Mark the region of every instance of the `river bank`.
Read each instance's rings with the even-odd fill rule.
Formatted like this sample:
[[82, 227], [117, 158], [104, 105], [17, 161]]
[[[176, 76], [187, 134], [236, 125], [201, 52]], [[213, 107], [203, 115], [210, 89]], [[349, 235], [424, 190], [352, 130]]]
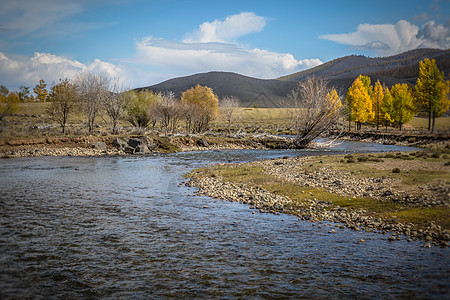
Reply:
[[[334, 222], [336, 227], [347, 227], [354, 230], [376, 231], [386, 235], [390, 241], [402, 239], [420, 239], [425, 241], [425, 246], [447, 246], [450, 239], [450, 168], [447, 155], [435, 156], [426, 152], [413, 152], [409, 154], [392, 154], [303, 157], [268, 160], [244, 164], [226, 165], [196, 170], [189, 175], [190, 181], [186, 184], [199, 188], [199, 194], [243, 203], [263, 213], [285, 213], [295, 215], [300, 219], [320, 223], [322, 227], [324, 222]], [[334, 229], [329, 229], [329, 233], [335, 233]]]
[[[21, 139], [11, 139], [0, 141], [0, 158], [7, 158], [32, 157], [47, 156], [93, 156], [167, 153], [193, 151], [234, 149], [283, 149], [288, 147], [288, 139], [281, 137], [270, 135], [248, 135], [232, 136], [226, 135], [213, 134], [209, 135], [181, 135], [173, 136], [145, 135], [117, 136], [53, 137], [48, 137]], [[141, 149], [137, 149], [137, 145], [145, 145], [146, 148]]]

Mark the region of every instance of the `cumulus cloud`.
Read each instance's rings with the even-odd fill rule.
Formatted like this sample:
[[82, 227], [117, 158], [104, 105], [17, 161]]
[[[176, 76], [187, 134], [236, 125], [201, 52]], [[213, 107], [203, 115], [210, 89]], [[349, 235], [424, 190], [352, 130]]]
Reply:
[[414, 49], [427, 47], [445, 49], [450, 48], [449, 21], [445, 25], [437, 24], [433, 21], [427, 22], [420, 31], [419, 27], [404, 20], [401, 20], [395, 24], [360, 24], [355, 32], [343, 34], [331, 34], [319, 36], [319, 38], [328, 40], [343, 44], [350, 45], [361, 50], [370, 50], [380, 55], [391, 55]]
[[113, 77], [121, 77], [124, 72], [122, 69], [110, 63], [96, 59], [92, 62], [88, 64], [84, 64], [78, 61], [47, 53], [41, 53], [35, 52], [32, 57], [7, 56], [0, 51], [0, 81], [1, 83], [14, 89], [19, 85], [23, 85], [34, 86], [40, 79], [44, 79], [48, 83], [65, 78], [73, 78], [76, 73], [86, 71], [99, 72], [103, 72]]
[[211, 71], [226, 71], [239, 73], [260, 78], [273, 78], [290, 73], [316, 66], [322, 63], [319, 59], [308, 59], [298, 60], [290, 53], [279, 53], [261, 49], [244, 47], [238, 43], [237, 39], [248, 34], [261, 31], [265, 26], [267, 21], [265, 17], [258, 16], [252, 12], [245, 12], [227, 17], [223, 20], [215, 20], [211, 22], [205, 22], [193, 31], [185, 36], [181, 42], [155, 38], [151, 36], [143, 38], [136, 43], [137, 51], [132, 62], [149, 66], [153, 68], [160, 68], [171, 74], [188, 74]]
[[233, 41], [240, 37], [250, 33], [262, 31], [266, 24], [266, 18], [257, 15], [252, 12], [242, 12], [242, 13], [226, 17], [224, 21], [216, 19], [212, 22], [204, 22], [196, 29], [191, 33], [186, 35], [183, 42], [190, 43], [201, 42], [199, 43], [218, 42], [226, 42]]
[[185, 73], [194, 73], [215, 70], [235, 72], [260, 78], [274, 78], [292, 72], [316, 66], [322, 63], [319, 59], [312, 59], [296, 60], [292, 54], [284, 53], [278, 53], [256, 48], [251, 49], [247, 49], [236, 44], [226, 43], [187, 43], [164, 40], [147, 37], [137, 43], [137, 52], [134, 63], [141, 63], [150, 66], [167, 68], [174, 72]]

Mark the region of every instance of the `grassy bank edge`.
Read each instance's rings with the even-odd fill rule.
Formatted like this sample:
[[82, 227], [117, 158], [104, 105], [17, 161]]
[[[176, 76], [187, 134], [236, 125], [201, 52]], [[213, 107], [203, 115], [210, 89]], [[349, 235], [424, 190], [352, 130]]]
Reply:
[[[432, 226], [438, 225], [446, 230], [450, 230], [450, 207], [419, 207], [406, 205], [389, 201], [380, 201], [370, 197], [360, 197], [354, 198], [329, 192], [321, 188], [307, 187], [295, 184], [266, 173], [262, 167], [254, 163], [234, 164], [223, 164], [194, 170], [187, 175], [188, 178], [209, 177], [216, 178], [222, 181], [232, 183], [238, 185], [242, 184], [256, 188], [262, 188], [274, 194], [285, 196], [292, 200], [294, 207], [286, 211], [299, 216], [296, 208], [303, 208], [308, 206], [308, 199], [314, 199], [332, 204], [325, 209], [342, 209], [350, 211], [365, 211], [365, 214], [371, 217], [380, 219], [382, 222], [395, 224], [396, 223], [410, 224], [412, 230], [427, 230]], [[340, 161], [344, 159], [344, 155], [315, 158], [325, 164], [330, 160]], [[409, 185], [417, 184], [417, 182], [407, 179], [404, 184]], [[443, 178], [448, 178], [448, 174], [441, 174]], [[359, 171], [363, 172], [364, 168], [359, 167]], [[384, 154], [376, 154], [373, 156], [381, 156]], [[364, 172], [357, 175], [364, 176]], [[445, 157], [440, 159], [444, 161]]]

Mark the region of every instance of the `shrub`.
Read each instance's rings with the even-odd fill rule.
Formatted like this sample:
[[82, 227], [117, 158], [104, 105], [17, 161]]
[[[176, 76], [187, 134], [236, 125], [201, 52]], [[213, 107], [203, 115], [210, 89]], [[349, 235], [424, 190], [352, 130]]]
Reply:
[[398, 168], [394, 168], [392, 171], [392, 173], [400, 173], [400, 169]]

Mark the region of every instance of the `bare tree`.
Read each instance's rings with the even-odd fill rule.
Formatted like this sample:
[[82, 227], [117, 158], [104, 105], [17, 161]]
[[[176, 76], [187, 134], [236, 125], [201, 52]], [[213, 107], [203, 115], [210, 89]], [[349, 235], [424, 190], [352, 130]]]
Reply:
[[95, 126], [95, 120], [104, 102], [105, 97], [107, 97], [109, 93], [108, 89], [110, 78], [104, 73], [99, 73], [85, 72], [77, 74], [75, 81], [79, 98], [88, 119], [88, 125], [89, 133], [92, 134]]
[[51, 105], [47, 108], [46, 113], [55, 121], [61, 126], [63, 135], [65, 133], [65, 129], [68, 118], [70, 114], [72, 114], [77, 107], [77, 94], [75, 85], [66, 79], [53, 84], [51, 88], [49, 97], [51, 101]]
[[175, 97], [175, 94], [170, 91], [159, 95], [159, 98], [155, 108], [156, 115], [160, 121], [162, 126], [165, 131], [166, 136], [170, 130], [174, 132], [176, 128], [176, 125], [181, 116], [180, 104]]
[[231, 130], [231, 124], [233, 116], [233, 115], [236, 110], [240, 105], [240, 101], [238, 97], [232, 96], [227, 96], [222, 99], [220, 104], [222, 108], [224, 116], [228, 124], [228, 131], [230, 134]]
[[295, 89], [288, 96], [293, 106], [290, 109], [293, 123], [297, 132], [294, 142], [295, 147], [300, 148], [306, 147], [310, 142], [337, 122], [339, 118], [342, 105], [340, 98], [334, 88], [328, 86], [328, 82], [322, 78], [309, 77], [304, 81], [300, 81]]
[[103, 106], [107, 116], [109, 117], [109, 122], [111, 127], [111, 131], [114, 135], [118, 133], [118, 127], [119, 121], [124, 115], [126, 111], [127, 99], [126, 90], [120, 82], [119, 78], [114, 78], [110, 83], [109, 89], [110, 93], [109, 92], [107, 96], [103, 97]]

